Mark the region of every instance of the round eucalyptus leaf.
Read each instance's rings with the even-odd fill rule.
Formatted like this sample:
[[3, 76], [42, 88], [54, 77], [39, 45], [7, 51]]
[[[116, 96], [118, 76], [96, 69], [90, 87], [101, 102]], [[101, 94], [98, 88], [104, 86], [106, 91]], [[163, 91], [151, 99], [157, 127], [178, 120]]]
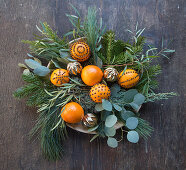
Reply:
[[109, 146], [113, 148], [116, 148], [118, 146], [118, 142], [115, 138], [109, 137], [108, 138], [107, 142], [108, 146]]
[[139, 93], [138, 92], [136, 89], [131, 89], [127, 91], [124, 93], [124, 95], [123, 99], [126, 103], [130, 103], [133, 102], [134, 96]]
[[116, 97], [121, 88], [118, 84], [114, 84], [110, 89], [111, 91], [111, 95], [112, 97]]
[[131, 129], [135, 129], [138, 125], [138, 119], [135, 117], [130, 117], [126, 120], [126, 124], [127, 128]]
[[129, 142], [133, 143], [137, 143], [139, 140], [139, 136], [138, 132], [134, 131], [129, 131], [127, 134], [127, 138]]
[[140, 108], [140, 106], [133, 102], [129, 103], [130, 105], [134, 110], [138, 112]]
[[46, 76], [50, 71], [50, 69], [44, 66], [39, 66], [41, 67], [37, 67], [36, 70], [35, 68], [33, 72], [38, 75], [41, 76]]
[[116, 129], [113, 127], [110, 128], [106, 127], [104, 129], [105, 135], [109, 137], [110, 136], [114, 136], [116, 133]]
[[112, 111], [112, 105], [108, 100], [102, 99], [102, 106], [105, 110], [110, 111]]
[[95, 110], [99, 112], [105, 109], [102, 107], [102, 104], [96, 104], [95, 106]]
[[137, 104], [138, 105], [139, 105], [143, 104], [145, 100], [145, 96], [140, 93], [139, 93], [135, 95], [134, 98], [133, 102]]
[[41, 66], [41, 64], [36, 61], [32, 59], [25, 59], [25, 63], [32, 69], [34, 69]]
[[101, 114], [101, 120], [104, 121], [105, 121], [108, 116], [112, 114], [110, 111], [103, 110], [100, 114]]
[[106, 118], [105, 125], [107, 127], [111, 127], [115, 125], [117, 121], [117, 117], [114, 115], [110, 115]]
[[113, 104], [113, 105], [116, 110], [120, 112], [121, 110], [122, 112], [122, 109], [119, 105], [115, 104]]
[[126, 120], [130, 117], [136, 116], [135, 115], [133, 112], [129, 111], [124, 111], [126, 112], [121, 112], [121, 115], [122, 119]]

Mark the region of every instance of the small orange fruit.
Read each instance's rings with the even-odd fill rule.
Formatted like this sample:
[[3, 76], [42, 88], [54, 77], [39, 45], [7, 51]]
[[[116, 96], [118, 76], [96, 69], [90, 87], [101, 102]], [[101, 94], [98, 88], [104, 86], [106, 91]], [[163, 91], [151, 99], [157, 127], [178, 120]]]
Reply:
[[134, 86], [138, 83], [139, 79], [139, 75], [135, 70], [131, 69], [126, 69], [126, 70], [123, 74], [123, 70], [119, 75], [119, 79], [118, 81], [119, 85], [125, 88], [130, 88]]
[[80, 104], [79, 104], [75, 102], [71, 102], [67, 104], [62, 108], [61, 113], [62, 111], [61, 115], [62, 119], [66, 122], [69, 123], [77, 123], [79, 122], [83, 119], [84, 115], [84, 111]]
[[73, 63], [68, 63], [67, 68], [68, 73], [71, 74], [76, 75], [80, 73], [81, 73], [82, 69], [82, 67], [80, 63], [78, 62], [71, 62]]
[[52, 83], [56, 86], [62, 86], [64, 83], [68, 83], [69, 81], [69, 75], [67, 71], [68, 70], [62, 69], [57, 69], [53, 71], [51, 75], [51, 78], [50, 79]]
[[78, 41], [76, 42], [71, 45], [70, 52], [72, 58], [80, 62], [83, 62], [89, 59], [90, 55], [90, 48], [87, 43], [86, 43], [83, 41]]
[[81, 73], [81, 77], [84, 83], [89, 86], [92, 86], [98, 83], [102, 80], [103, 76], [103, 74], [102, 70], [98, 67], [94, 65], [89, 65], [83, 68]]
[[97, 103], [102, 103], [102, 99], [108, 99], [110, 97], [111, 93], [110, 89], [109, 88], [109, 87], [104, 84], [97, 84], [93, 86], [90, 91], [90, 96], [93, 101]]

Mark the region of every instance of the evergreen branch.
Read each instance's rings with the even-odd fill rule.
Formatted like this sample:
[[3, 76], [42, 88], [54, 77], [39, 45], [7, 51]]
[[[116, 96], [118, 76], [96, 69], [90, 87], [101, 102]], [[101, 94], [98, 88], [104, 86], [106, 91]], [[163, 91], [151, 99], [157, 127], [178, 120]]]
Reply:
[[162, 100], [167, 99], [171, 97], [178, 96], [178, 94], [173, 92], [168, 92], [170, 93], [156, 93], [158, 94], [154, 93], [149, 93], [147, 97], [145, 102], [155, 102], [157, 100]]
[[141, 118], [138, 118], [139, 123], [136, 129], [135, 129], [139, 134], [141, 136], [145, 139], [148, 139], [146, 138], [150, 137], [151, 133], [152, 133], [153, 129], [150, 125], [149, 122], [148, 122], [145, 120]]
[[32, 73], [30, 73], [26, 75], [23, 74], [22, 77], [23, 80], [28, 83], [28, 84], [22, 87], [17, 89], [13, 94], [13, 96], [20, 99], [23, 98], [27, 97], [27, 105], [32, 106], [38, 106], [46, 102], [46, 98], [47, 100], [49, 96], [45, 91], [45, 89], [51, 90], [50, 83], [48, 82], [43, 80], [38, 76]]
[[68, 48], [68, 45], [65, 39], [64, 38], [62, 39], [58, 37], [56, 32], [53, 31], [49, 25], [45, 22], [43, 23], [41, 23], [42, 29], [42, 30], [37, 26], [36, 26], [39, 31], [42, 35], [43, 36], [39, 36], [35, 35], [35, 39], [37, 40], [31, 41], [27, 40], [23, 40], [22, 42], [30, 45], [30, 47], [29, 47], [32, 53], [33, 53], [36, 55], [49, 61], [52, 59], [56, 59], [61, 56], [59, 50], [63, 48]]

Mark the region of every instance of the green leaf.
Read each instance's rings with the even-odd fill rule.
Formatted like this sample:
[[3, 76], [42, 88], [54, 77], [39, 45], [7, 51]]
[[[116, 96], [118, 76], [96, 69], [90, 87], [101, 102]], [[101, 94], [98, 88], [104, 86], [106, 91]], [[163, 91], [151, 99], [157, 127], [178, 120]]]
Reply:
[[99, 126], [99, 125], [96, 126], [88, 129], [89, 132], [95, 131]]
[[27, 54], [29, 57], [34, 58], [34, 56], [28, 53]]
[[140, 108], [140, 106], [133, 102], [129, 103], [130, 105], [134, 110], [138, 112]]
[[33, 72], [38, 75], [41, 76], [46, 76], [50, 71], [50, 69], [44, 66], [40, 66], [40, 67], [35, 68]]
[[60, 51], [60, 57], [63, 58], [67, 58], [71, 55], [67, 52]]
[[130, 117], [126, 120], [126, 124], [127, 128], [131, 129], [135, 129], [138, 125], [138, 119], [135, 117]]
[[117, 117], [114, 115], [110, 115], [106, 118], [105, 125], [107, 127], [111, 127], [115, 125], [117, 121]]
[[110, 113], [112, 112], [104, 110], [100, 113], [101, 115], [101, 120], [104, 121], [105, 121], [108, 116], [112, 114]]
[[102, 106], [105, 110], [110, 111], [112, 111], [112, 105], [108, 100], [102, 99]]
[[34, 60], [30, 59], [25, 59], [25, 62], [30, 68], [34, 69], [41, 66], [42, 65]]
[[95, 106], [95, 110], [99, 112], [105, 109], [102, 107], [102, 104], [96, 104]]
[[108, 146], [109, 146], [113, 148], [116, 148], [118, 146], [118, 142], [115, 138], [109, 137], [108, 138], [107, 142]]
[[120, 91], [121, 87], [117, 84], [115, 84], [110, 88], [111, 92], [111, 96], [113, 97], [116, 97], [117, 96], [119, 91]]
[[138, 105], [142, 105], [143, 104], [145, 100], [145, 96], [140, 93], [139, 93], [135, 95], [134, 98], [133, 102]]
[[120, 112], [121, 110], [122, 112], [122, 109], [119, 105], [115, 104], [113, 104], [113, 105], [116, 110]]
[[136, 115], [134, 113], [130, 111], [127, 111], [123, 112], [122, 110], [121, 115], [122, 119], [125, 120], [126, 120], [130, 117], [132, 117]]
[[123, 76], [127, 68], [127, 65], [126, 65], [122, 73], [122, 77]]
[[110, 136], [114, 136], [116, 133], [116, 129], [114, 127], [108, 128], [110, 127], [105, 127], [104, 129], [105, 135], [109, 137]]
[[129, 131], [127, 134], [127, 138], [129, 142], [133, 143], [137, 143], [139, 140], [139, 136], [138, 132], [134, 131]]
[[146, 58], [156, 58], [161, 56], [149, 56], [147, 57], [143, 57]]
[[131, 89], [127, 91], [124, 93], [124, 95], [123, 99], [126, 103], [130, 103], [133, 102], [134, 96], [139, 93], [138, 92], [136, 89]]
[[168, 50], [165, 50], [162, 52], [171, 53], [175, 52], [175, 50], [166, 49]]
[[100, 134], [97, 134], [93, 136], [90, 141], [91, 142], [96, 139], [99, 135]]

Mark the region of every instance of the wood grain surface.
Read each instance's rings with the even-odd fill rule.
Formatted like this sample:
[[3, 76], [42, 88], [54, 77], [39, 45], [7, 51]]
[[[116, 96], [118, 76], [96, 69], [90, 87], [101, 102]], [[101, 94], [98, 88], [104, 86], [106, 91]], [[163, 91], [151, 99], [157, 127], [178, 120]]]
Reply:
[[[185, 108], [186, 78], [185, 74], [186, 68], [186, 15], [185, 0], [0, 0], [0, 76], [1, 80], [0, 89], [0, 101], [1, 105], [0, 112], [0, 170], [56, 170], [60, 169], [65, 170], [183, 170], [186, 168], [184, 160], [185, 158], [185, 145], [186, 141], [185, 124]], [[149, 103], [143, 106], [141, 111], [143, 117], [151, 123], [155, 130], [151, 138], [147, 141], [142, 140], [137, 144], [130, 144], [126, 139], [120, 143], [118, 148], [112, 149], [108, 147], [105, 139], [98, 139], [91, 143], [89, 143], [91, 136], [68, 129], [69, 137], [64, 146], [66, 151], [64, 156], [61, 160], [54, 162], [50, 162], [44, 159], [41, 153], [39, 140], [28, 140], [28, 133], [34, 125], [37, 116], [36, 109], [25, 106], [25, 101], [15, 100], [12, 96], [12, 92], [23, 84], [21, 77], [21, 71], [16, 64], [25, 60], [28, 46], [21, 43], [21, 39], [33, 39], [32, 34], [37, 33], [35, 25], [42, 21], [46, 21], [61, 35], [71, 29], [71, 25], [64, 13], [74, 13], [69, 4], [70, 1], [80, 12], [83, 17], [87, 12], [87, 7], [91, 5], [97, 5], [99, 16], [103, 18], [103, 22], [107, 25], [107, 29], [115, 29], [118, 38], [128, 40], [128, 35], [126, 29], [133, 29], [138, 21], [140, 27], [146, 27], [145, 35], [148, 42], [160, 47], [162, 36], [166, 43], [173, 38], [172, 47], [177, 51], [169, 60], [165, 59], [160, 60], [163, 70], [163, 74], [159, 77], [160, 85], [159, 92], [166, 92], [173, 91], [177, 92], [180, 96], [164, 101], [153, 103]]]

